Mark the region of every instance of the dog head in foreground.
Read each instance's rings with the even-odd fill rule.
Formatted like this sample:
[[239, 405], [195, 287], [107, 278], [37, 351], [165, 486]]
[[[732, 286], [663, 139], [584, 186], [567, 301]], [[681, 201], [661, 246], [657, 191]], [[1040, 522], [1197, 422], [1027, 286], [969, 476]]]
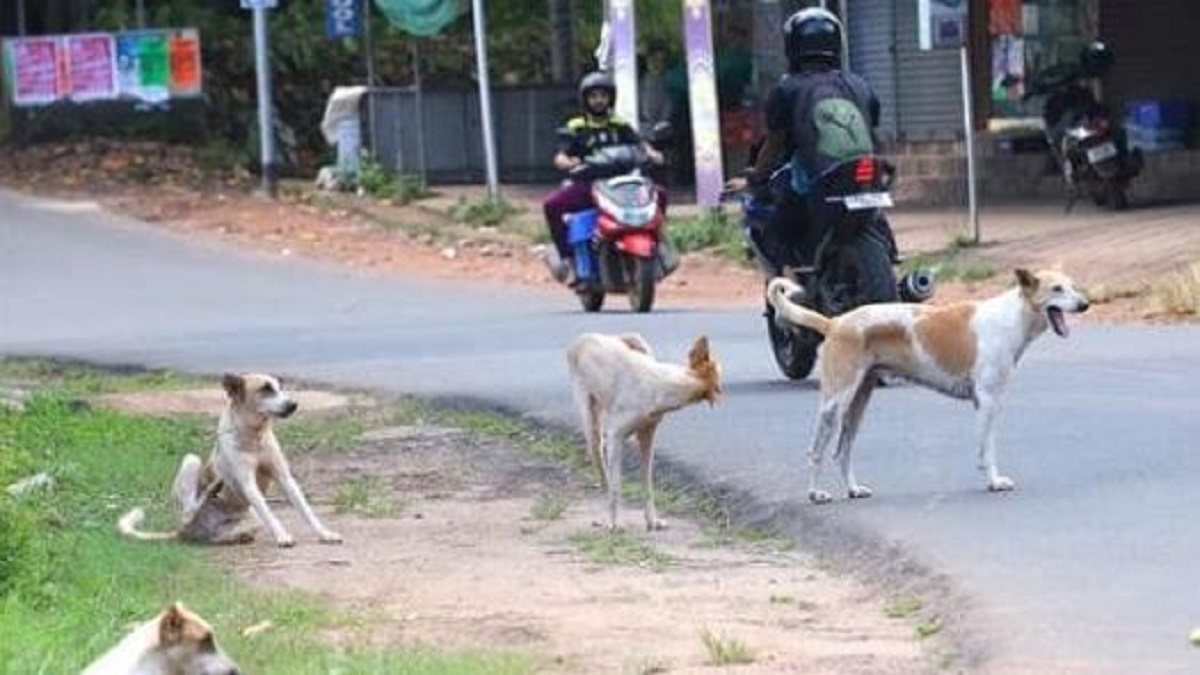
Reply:
[[239, 668], [218, 646], [211, 626], [203, 619], [180, 603], [176, 601], [153, 619], [142, 624], [108, 652], [83, 671], [83, 675], [239, 675]]
[[697, 400], [705, 400], [711, 405], [715, 404], [722, 392], [720, 381], [721, 377], [720, 365], [711, 355], [708, 339], [704, 336], [700, 336], [694, 343], [689, 352], [688, 358], [689, 360], [688, 369], [702, 384]]
[[1038, 325], [1043, 329], [1048, 325], [1059, 337], [1067, 337], [1070, 331], [1064, 316], [1065, 313], [1083, 313], [1091, 306], [1087, 298], [1070, 277], [1058, 270], [1044, 270], [1034, 273], [1019, 267], [1015, 272], [1021, 296], [1033, 314], [1040, 319]]
[[231, 408], [241, 415], [264, 419], [274, 417], [285, 418], [296, 412], [298, 403], [283, 391], [280, 379], [271, 375], [256, 373], [244, 374], [225, 374], [222, 378], [222, 386], [228, 397]]

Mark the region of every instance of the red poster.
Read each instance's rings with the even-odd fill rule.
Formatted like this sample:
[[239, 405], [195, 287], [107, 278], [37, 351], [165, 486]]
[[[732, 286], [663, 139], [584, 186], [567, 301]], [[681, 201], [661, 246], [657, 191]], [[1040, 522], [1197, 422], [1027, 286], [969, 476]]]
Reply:
[[170, 91], [173, 96], [198, 96], [201, 91], [201, 53], [198, 35], [194, 30], [181, 32], [169, 38], [170, 84]]
[[988, 6], [989, 10], [989, 34], [994, 36], [1001, 35], [1020, 35], [1022, 31], [1022, 0], [989, 0]]
[[69, 71], [69, 95], [73, 101], [89, 101], [115, 98], [117, 94], [116, 77], [115, 43], [112, 35], [107, 34], [68, 35], [67, 40]]
[[11, 39], [7, 41], [13, 76], [13, 101], [16, 106], [43, 105], [55, 102], [62, 88], [60, 68], [60, 47], [58, 38]]

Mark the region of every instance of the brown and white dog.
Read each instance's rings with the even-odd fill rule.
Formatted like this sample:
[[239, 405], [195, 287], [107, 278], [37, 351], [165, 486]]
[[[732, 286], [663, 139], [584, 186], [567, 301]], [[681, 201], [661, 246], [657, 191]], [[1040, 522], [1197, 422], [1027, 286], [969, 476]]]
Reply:
[[82, 675], [239, 675], [238, 666], [217, 646], [213, 630], [206, 621], [177, 601], [152, 619], [141, 624], [107, 652], [92, 663], [83, 671]]
[[124, 535], [143, 540], [176, 539], [188, 542], [218, 544], [247, 543], [253, 540], [255, 527], [250, 511], [269, 529], [278, 546], [291, 547], [295, 542], [269, 507], [264, 495], [272, 482], [278, 482], [291, 503], [298, 509], [323, 543], [341, 543], [341, 536], [324, 526], [311, 508], [293, 475], [272, 428], [272, 419], [289, 417], [297, 408], [297, 403], [283, 391], [279, 380], [271, 375], [249, 373], [240, 375], [226, 374], [221, 381], [228, 399], [219, 421], [213, 450], [206, 464], [195, 454], [185, 455], [174, 482], [173, 491], [181, 525], [174, 532], [147, 532], [137, 529], [145, 515], [141, 508], [132, 509], [119, 520], [119, 529]]
[[622, 445], [630, 435], [636, 435], [640, 451], [641, 466], [646, 488], [645, 519], [647, 530], [662, 529], [666, 523], [657, 517], [653, 487], [653, 437], [664, 414], [701, 401], [715, 402], [721, 392], [719, 364], [711, 357], [707, 337], [698, 337], [690, 351], [687, 366], [656, 361], [649, 344], [638, 334], [611, 335], [587, 333], [575, 339], [566, 351], [573, 391], [583, 425], [589, 455], [608, 491], [609, 509], [608, 530], [616, 529], [618, 503], [621, 495]]
[[817, 486], [827, 446], [837, 437], [835, 456], [839, 461], [849, 498], [871, 497], [872, 490], [856, 481], [851, 461], [852, 445], [867, 404], [880, 374], [894, 374], [952, 397], [971, 401], [978, 411], [980, 468], [985, 471], [989, 491], [1010, 491], [1016, 484], [997, 469], [993, 426], [999, 409], [999, 398], [1021, 356], [1032, 341], [1049, 328], [1063, 338], [1069, 333], [1063, 314], [1087, 311], [1089, 302], [1068, 276], [1056, 271], [1032, 272], [1016, 269], [1017, 286], [989, 299], [939, 306], [899, 303], [865, 305], [830, 319], [790, 301], [788, 296], [800, 288], [785, 277], [771, 280], [767, 295], [780, 320], [823, 333], [820, 369], [820, 407], [814, 443], [809, 452], [810, 472], [808, 498], [816, 504], [831, 501], [831, 495]]

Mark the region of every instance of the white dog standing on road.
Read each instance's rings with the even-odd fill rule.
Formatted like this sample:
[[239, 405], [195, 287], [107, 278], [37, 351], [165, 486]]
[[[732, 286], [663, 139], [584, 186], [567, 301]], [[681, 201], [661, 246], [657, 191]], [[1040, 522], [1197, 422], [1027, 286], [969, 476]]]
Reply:
[[289, 500], [299, 511], [323, 543], [341, 543], [341, 537], [320, 522], [295, 479], [272, 428], [272, 419], [289, 417], [298, 407], [297, 403], [282, 391], [279, 380], [269, 375], [251, 373], [241, 375], [227, 374], [221, 379], [228, 401], [219, 420], [214, 448], [208, 462], [203, 464], [197, 455], [185, 455], [174, 483], [173, 491], [182, 526], [174, 532], [145, 532], [137, 529], [145, 516], [141, 508], [132, 509], [119, 520], [119, 529], [124, 534], [141, 540], [177, 539], [194, 543], [226, 544], [250, 542], [254, 536], [254, 521], [248, 518], [250, 509], [269, 530], [278, 546], [289, 547], [296, 543], [268, 506], [264, 493], [272, 482], [278, 482]]
[[617, 511], [621, 493], [622, 445], [630, 435], [636, 435], [640, 451], [641, 466], [646, 488], [645, 518], [647, 530], [662, 529], [666, 524], [657, 517], [653, 487], [653, 439], [659, 423], [667, 413], [701, 401], [715, 402], [721, 391], [719, 364], [711, 356], [707, 337], [699, 337], [693, 345], [686, 365], [659, 362], [642, 336], [636, 334], [610, 335], [587, 333], [575, 338], [566, 352], [576, 404], [579, 408], [589, 454], [608, 490], [609, 516], [606, 528], [617, 529]]
[[971, 401], [978, 410], [980, 468], [985, 471], [989, 491], [1012, 491], [1015, 482], [998, 472], [993, 427], [999, 408], [999, 399], [1026, 347], [1049, 327], [1062, 338], [1069, 333], [1063, 314], [1085, 312], [1090, 304], [1068, 276], [1056, 271], [1031, 272], [1017, 269], [1017, 286], [993, 298], [941, 306], [901, 303], [869, 304], [830, 319], [793, 302], [787, 297], [800, 288], [785, 277], [771, 280], [767, 294], [780, 320], [808, 328], [826, 336], [821, 347], [820, 408], [815, 436], [809, 455], [810, 472], [808, 498], [816, 504], [831, 501], [831, 494], [819, 488], [819, 476], [828, 446], [837, 437], [836, 453], [849, 498], [871, 497], [872, 490], [856, 481], [851, 461], [852, 445], [866, 406], [880, 374], [894, 374], [950, 396]]

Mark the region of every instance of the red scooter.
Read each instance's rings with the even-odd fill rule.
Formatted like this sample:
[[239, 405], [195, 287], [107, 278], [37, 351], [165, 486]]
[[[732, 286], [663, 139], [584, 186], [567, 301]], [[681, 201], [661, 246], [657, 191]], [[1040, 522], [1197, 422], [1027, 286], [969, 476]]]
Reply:
[[574, 180], [591, 180], [595, 208], [567, 215], [567, 238], [574, 250], [575, 290], [585, 311], [600, 311], [607, 293], [627, 293], [634, 312], [649, 312], [653, 306], [658, 282], [676, 269], [679, 262], [678, 254], [664, 241], [665, 217], [659, 198], [659, 188], [652, 179], [641, 173], [648, 160], [640, 145], [622, 145], [603, 148], [587, 158], [571, 175]]

